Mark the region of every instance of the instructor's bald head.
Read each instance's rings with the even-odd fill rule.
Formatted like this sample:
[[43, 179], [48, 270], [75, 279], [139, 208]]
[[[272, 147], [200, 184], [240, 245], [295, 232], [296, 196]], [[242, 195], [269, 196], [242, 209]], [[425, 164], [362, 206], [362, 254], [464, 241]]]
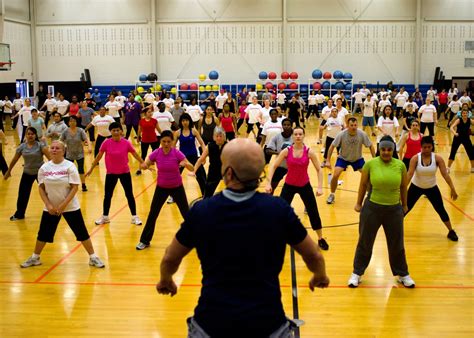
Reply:
[[[258, 179], [263, 170], [265, 165], [265, 161], [262, 149], [256, 142], [249, 139], [237, 138], [228, 143], [224, 148], [221, 155], [222, 165], [222, 170], [227, 170], [227, 168], [231, 167], [234, 173], [239, 178], [232, 177], [231, 182], [226, 182], [227, 186], [235, 180], [235, 183], [242, 182], [246, 182]], [[224, 177], [227, 173], [223, 172]]]

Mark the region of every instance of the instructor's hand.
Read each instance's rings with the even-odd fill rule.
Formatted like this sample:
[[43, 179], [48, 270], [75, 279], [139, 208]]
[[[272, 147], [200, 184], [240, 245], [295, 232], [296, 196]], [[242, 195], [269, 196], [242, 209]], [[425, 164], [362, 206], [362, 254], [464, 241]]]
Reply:
[[173, 280], [172, 279], [168, 281], [164, 281], [162, 280], [156, 285], [156, 289], [159, 294], [168, 295], [174, 296], [177, 292], [177, 287]]
[[327, 288], [330, 282], [329, 278], [325, 275], [323, 276], [314, 276], [310, 279], [309, 283], [309, 287], [311, 291], [314, 291], [315, 288]]

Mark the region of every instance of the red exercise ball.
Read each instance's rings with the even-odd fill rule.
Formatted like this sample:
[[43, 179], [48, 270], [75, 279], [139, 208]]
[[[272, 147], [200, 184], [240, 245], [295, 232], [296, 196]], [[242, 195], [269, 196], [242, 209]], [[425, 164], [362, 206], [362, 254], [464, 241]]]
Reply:
[[269, 72], [268, 74], [268, 78], [272, 80], [275, 80], [277, 78], [277, 74], [274, 72]]
[[278, 84], [278, 89], [280, 90], [284, 90], [286, 88], [286, 84], [282, 82]]
[[289, 89], [298, 89], [298, 84], [294, 82], [291, 82], [289, 85]]
[[321, 83], [317, 82], [314, 82], [312, 87], [313, 87], [314, 90], [320, 90], [322, 87]]
[[296, 72], [291, 72], [289, 75], [291, 80], [292, 78], [293, 80], [298, 79], [298, 73]]
[[199, 88], [197, 83], [191, 83], [189, 87], [191, 91], [192, 90], [198, 90], [198, 88]]
[[330, 79], [332, 78], [332, 74], [330, 72], [326, 72], [323, 74], [323, 78], [326, 79]]
[[289, 79], [290, 75], [288, 72], [282, 72], [281, 74], [281, 78], [285, 80]]
[[266, 82], [265, 84], [265, 88], [269, 89], [269, 90], [273, 89], [273, 84], [270, 82]]
[[180, 86], [180, 90], [187, 90], [189, 89], [189, 85], [186, 83], [182, 83]]

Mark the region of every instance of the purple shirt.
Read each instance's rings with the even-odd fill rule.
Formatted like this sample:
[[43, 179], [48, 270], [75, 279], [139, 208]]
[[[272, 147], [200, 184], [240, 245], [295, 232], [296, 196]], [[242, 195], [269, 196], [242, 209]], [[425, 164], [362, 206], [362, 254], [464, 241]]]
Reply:
[[129, 173], [130, 171], [128, 163], [128, 153], [134, 153], [136, 152], [131, 143], [127, 140], [123, 138], [119, 141], [115, 141], [111, 138], [104, 141], [100, 147], [100, 151], [105, 153], [105, 161], [107, 174], [120, 174]]
[[128, 125], [138, 125], [141, 117], [140, 115], [142, 110], [141, 106], [138, 102], [134, 101], [133, 103], [129, 101], [125, 105], [124, 110], [125, 108], [125, 124]]
[[178, 187], [182, 185], [182, 178], [179, 169], [179, 163], [185, 159], [185, 155], [180, 151], [174, 148], [172, 148], [168, 154], [164, 154], [162, 148], [159, 148], [153, 151], [149, 157], [149, 161], [156, 162], [158, 173], [157, 186], [164, 188], [174, 188]]

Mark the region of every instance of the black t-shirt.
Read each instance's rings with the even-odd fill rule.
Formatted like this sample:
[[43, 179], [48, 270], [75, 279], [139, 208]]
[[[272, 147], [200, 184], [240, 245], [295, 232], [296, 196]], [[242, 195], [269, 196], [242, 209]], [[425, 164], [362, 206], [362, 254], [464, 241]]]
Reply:
[[92, 98], [85, 98], [84, 101], [86, 101], [88, 107], [94, 109], [96, 105], [96, 103], [94, 99]]
[[39, 90], [36, 94], [36, 95], [38, 98], [38, 107], [42, 107], [46, 99], [46, 94], [44, 92], [40, 91]]
[[306, 230], [292, 208], [282, 199], [257, 192], [249, 199], [242, 202], [236, 202], [227, 198], [221, 193], [197, 203], [189, 212], [176, 235], [176, 239], [183, 245], [189, 248], [196, 248], [203, 274], [201, 295], [193, 317], [201, 327], [212, 337], [261, 337], [268, 336], [286, 322], [286, 318], [281, 300], [280, 286], [278, 277], [283, 265], [286, 248], [286, 244], [295, 245], [303, 241], [307, 234]]
[[299, 112], [298, 111], [301, 107], [298, 101], [295, 102], [291, 101], [287, 103], [287, 107], [289, 110], [289, 116], [292, 117], [299, 116]]
[[417, 115], [414, 111], [411, 115], [409, 112], [405, 111], [403, 114], [403, 116], [406, 120], [406, 126], [404, 125], [403, 129], [407, 131], [408, 131], [408, 128], [410, 128], [413, 121], [417, 119]]
[[222, 165], [221, 158], [221, 154], [226, 142], [220, 147], [213, 141], [208, 143], [209, 155], [209, 165], [207, 181], [218, 181], [222, 178], [221, 169]]

